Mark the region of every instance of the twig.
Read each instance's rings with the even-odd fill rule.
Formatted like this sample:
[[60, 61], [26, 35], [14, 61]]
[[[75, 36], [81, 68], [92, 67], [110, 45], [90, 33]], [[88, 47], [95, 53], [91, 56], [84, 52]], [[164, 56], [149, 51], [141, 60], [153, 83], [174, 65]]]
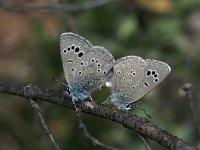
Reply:
[[19, 12], [52, 12], [56, 13], [59, 12], [63, 13], [76, 12], [80, 12], [84, 10], [87, 10], [102, 6], [111, 2], [115, 0], [90, 0], [92, 1], [76, 4], [59, 4], [48, 5], [28, 4], [23, 3], [19, 4], [18, 2], [18, 4], [12, 1], [0, 0], [0, 10], [12, 11]]
[[147, 139], [141, 135], [139, 133], [138, 135], [143, 142], [145, 146], [146, 150], [152, 150], [148, 143]]
[[[82, 121], [80, 113], [80, 108], [77, 107], [75, 102], [73, 98], [72, 97], [72, 101], [75, 111], [75, 115], [77, 120], [79, 124], [80, 129], [82, 130], [86, 138], [88, 138], [93, 145], [95, 146], [97, 145], [105, 149], [112, 150], [117, 150], [116, 148], [112, 147], [101, 142], [97, 139], [92, 136], [87, 129], [87, 128]], [[52, 79], [68, 88], [66, 84], [62, 82], [55, 78], [56, 77], [51, 76]]]
[[39, 106], [37, 102], [31, 98], [28, 98], [29, 102], [30, 100], [31, 105], [33, 108], [36, 114], [38, 119], [42, 126], [48, 138], [53, 145], [54, 145], [55, 149], [56, 150], [61, 150], [59, 146], [56, 142], [53, 135], [50, 130], [43, 116]]
[[[80, 113], [80, 108], [77, 107], [75, 102], [73, 98], [72, 97], [72, 101], [75, 111], [75, 115], [77, 120], [79, 124], [80, 129], [82, 130], [86, 138], [88, 138], [93, 145], [95, 146], [97, 145], [105, 149], [112, 150], [117, 150], [116, 148], [112, 147], [101, 142], [97, 139], [91, 135], [87, 129], [87, 128], [82, 121]], [[52, 79], [68, 88], [66, 84], [62, 82], [55, 78], [56, 77], [51, 76]], [[68, 94], [67, 91], [65, 95]]]
[[[142, 118], [127, 112], [118, 110], [113, 107], [108, 106], [99, 104], [97, 103], [91, 107], [82, 103], [78, 104], [77, 104], [80, 109], [81, 107], [81, 111], [90, 114], [104, 118], [123, 125], [125, 127], [136, 131], [143, 136], [154, 141], [167, 148], [171, 150], [198, 150], [198, 148], [194, 146], [192, 146], [188, 143], [180, 139], [168, 132], [158, 127], [152, 123], [152, 122], [145, 118]], [[63, 92], [56, 91], [52, 89], [49, 89], [37, 86], [32, 86], [25, 90], [24, 92], [24, 88], [27, 85], [23, 85], [4, 81], [0, 82], [0, 92], [15, 95], [37, 99], [43, 100], [52, 103], [60, 105], [69, 108], [73, 109], [73, 106], [71, 98], [66, 96], [64, 98]]]
[[89, 132], [87, 128], [82, 121], [80, 113], [80, 109], [78, 108], [76, 108], [76, 112], [75, 113], [77, 120], [79, 124], [79, 127], [83, 132], [86, 138], [88, 138], [95, 147], [97, 145], [105, 149], [112, 150], [117, 150], [116, 148], [112, 147], [101, 142], [97, 139], [92, 136]]
[[183, 85], [181, 89], [184, 93], [185, 91], [185, 95], [187, 99], [189, 104], [189, 108], [192, 115], [193, 120], [197, 129], [199, 139], [200, 137], [200, 123], [198, 119], [196, 109], [195, 109], [193, 100], [191, 92], [192, 85], [189, 83], [187, 83]]

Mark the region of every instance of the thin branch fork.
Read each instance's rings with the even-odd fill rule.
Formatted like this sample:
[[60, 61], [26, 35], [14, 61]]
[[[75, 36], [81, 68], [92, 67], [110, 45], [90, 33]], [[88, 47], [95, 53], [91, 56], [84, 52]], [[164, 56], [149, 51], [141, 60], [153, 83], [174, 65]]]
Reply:
[[[59, 146], [55, 140], [55, 139], [48, 126], [47, 123], [44, 118], [41, 110], [38, 104], [36, 99], [28, 98], [28, 99], [36, 114], [38, 119], [44, 130], [49, 140], [54, 146], [55, 150], [61, 150], [60, 146]], [[72, 100], [75, 109], [75, 113], [77, 121], [78, 121], [80, 129], [81, 129], [86, 137], [87, 138], [89, 139], [91, 143], [95, 146], [97, 145], [104, 149], [109, 150], [116, 150], [118, 149], [111, 146], [105, 144], [101, 142], [97, 139], [91, 135], [87, 129], [87, 128], [82, 121], [80, 111], [80, 109], [76, 107], [76, 105]], [[24, 90], [25, 90], [30, 87], [28, 86], [26, 86]]]
[[111, 2], [115, 0], [92, 0], [88, 2], [81, 3], [75, 4], [59, 4], [61, 3], [49, 5], [50, 4], [34, 4], [20, 3], [16, 3], [12, 1], [10, 1], [0, 0], [0, 10], [12, 11], [19, 12], [53, 12], [57, 13], [58, 12], [64, 13], [75, 12], [80, 12], [82, 11], [91, 9], [102, 6]]
[[83, 124], [80, 113], [80, 109], [78, 108], [77, 107], [76, 114], [75, 113], [77, 120], [79, 124], [79, 127], [83, 132], [86, 137], [86, 138], [90, 140], [95, 147], [97, 145], [107, 150], [118, 150], [118, 149], [105, 144], [101, 142], [90, 134], [88, 131], [87, 127]]
[[[125, 127], [130, 129], [135, 130], [142, 136], [148, 139], [150, 139], [154, 141], [171, 150], [198, 150], [198, 148], [194, 146], [192, 146], [188, 143], [180, 139], [168, 132], [158, 127], [148, 120], [149, 119], [139, 117], [128, 112], [121, 111], [109, 106], [99, 104], [92, 102], [88, 102], [88, 104], [82, 103], [77, 104], [79, 108], [80, 108], [82, 112], [101, 117], [123, 125]], [[8, 82], [4, 81], [0, 82], [0, 92], [25, 97], [36, 99], [40, 99], [45, 101], [63, 106], [69, 108], [73, 109], [73, 105], [71, 99], [68, 95], [63, 95], [63, 92], [61, 92], [51, 89], [49, 89], [37, 86], [29, 85], [24, 85]], [[23, 89], [26, 87], [26, 90]]]
[[55, 140], [55, 139], [48, 126], [47, 125], [47, 124], [45, 120], [38, 104], [37, 101], [31, 98], [29, 98], [27, 99], [31, 102], [30, 103], [34, 110], [36, 114], [38, 119], [42, 126], [49, 140], [54, 146], [55, 150], [61, 150], [61, 149]]

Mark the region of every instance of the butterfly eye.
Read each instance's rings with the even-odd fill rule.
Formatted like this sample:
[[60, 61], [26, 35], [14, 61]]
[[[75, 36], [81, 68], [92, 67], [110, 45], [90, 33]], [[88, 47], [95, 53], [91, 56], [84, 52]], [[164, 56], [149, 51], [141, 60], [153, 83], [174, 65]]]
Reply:
[[70, 93], [70, 89], [71, 88], [67, 87], [66, 91], [69, 95]]
[[132, 109], [132, 105], [129, 103], [128, 104], [127, 103], [125, 107], [127, 110]]

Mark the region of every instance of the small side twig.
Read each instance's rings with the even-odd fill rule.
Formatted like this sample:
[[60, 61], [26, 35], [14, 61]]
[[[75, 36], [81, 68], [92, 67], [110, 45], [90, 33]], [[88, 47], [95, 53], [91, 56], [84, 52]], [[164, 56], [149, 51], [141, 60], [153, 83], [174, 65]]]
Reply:
[[45, 5], [37, 4], [33, 4], [21, 3], [17, 3], [10, 1], [0, 0], [0, 10], [12, 11], [17, 12], [49, 12], [47, 13], [56, 12], [65, 13], [76, 12], [80, 12], [84, 10], [92, 9], [109, 3], [113, 1], [115, 0], [92, 0], [87, 2], [75, 4], [56, 4], [52, 5], [44, 4]]
[[94, 146], [98, 145], [99, 146], [105, 149], [110, 150], [117, 150], [117, 148], [112, 147], [101, 142], [97, 139], [92, 136], [89, 132], [87, 128], [82, 121], [80, 113], [80, 108], [76, 107], [76, 105], [74, 105], [75, 109], [76, 109], [75, 113], [79, 126], [79, 127], [82, 131], [87, 139], [89, 139]]
[[148, 142], [146, 138], [139, 134], [138, 135], [143, 142], [145, 146], [146, 150], [152, 150], [151, 147], [150, 147]]
[[184, 93], [185, 91], [185, 95], [187, 99], [189, 104], [189, 108], [192, 115], [193, 120], [197, 128], [198, 136], [199, 138], [200, 136], [200, 123], [198, 119], [196, 110], [194, 106], [194, 102], [192, 97], [191, 90], [192, 86], [191, 83], [187, 83], [183, 85], [181, 89]]
[[56, 142], [53, 135], [50, 130], [49, 127], [48, 127], [46, 122], [43, 116], [40, 108], [37, 102], [36, 101], [36, 100], [29, 98], [27, 99], [30, 101], [31, 105], [33, 108], [36, 114], [38, 119], [42, 126], [48, 138], [54, 146], [55, 148], [55, 150], [61, 150], [61, 149], [57, 143]]
[[[77, 107], [76, 104], [75, 100], [72, 97], [72, 103], [75, 110], [75, 115], [77, 120], [79, 124], [79, 128], [82, 129], [83, 132], [86, 138], [88, 138], [94, 146], [98, 145], [103, 148], [105, 149], [112, 150], [117, 150], [117, 149], [105, 144], [101, 142], [97, 139], [92, 136], [87, 129], [87, 128], [82, 121], [80, 113], [80, 108]], [[62, 82], [55, 78], [56, 77], [51, 76], [52, 79], [68, 88], [66, 84]], [[67, 90], [66, 93], [68, 96]], [[92, 101], [91, 97], [90, 98]]]

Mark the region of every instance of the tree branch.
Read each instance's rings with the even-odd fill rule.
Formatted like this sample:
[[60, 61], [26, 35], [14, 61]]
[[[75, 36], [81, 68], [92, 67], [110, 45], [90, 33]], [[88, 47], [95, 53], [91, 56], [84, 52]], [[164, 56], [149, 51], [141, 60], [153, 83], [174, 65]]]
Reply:
[[52, 12], [56, 13], [59, 12], [63, 13], [76, 12], [80, 12], [82, 11], [91, 9], [102, 6], [111, 2], [115, 0], [94, 0], [87, 2], [75, 4], [57, 4], [49, 5], [45, 4], [41, 5], [35, 4], [27, 4], [23, 3], [19, 4], [18, 2], [18, 4], [12, 1], [10, 1], [0, 0], [0, 10], [12, 11], [17, 12]]
[[[108, 106], [100, 104], [89, 102], [87, 103], [89, 104], [81, 103], [77, 104], [81, 111], [90, 114], [101, 117], [102, 118], [108, 119], [120, 124], [127, 128], [136, 130], [139, 134], [146, 138], [153, 140], [158, 143], [167, 148], [171, 150], [198, 150], [198, 148], [193, 146], [162, 129], [161, 129], [148, 120], [149, 119], [139, 117], [128, 112], [118, 110], [113, 107]], [[64, 96], [63, 93], [52, 89], [49, 89], [37, 86], [29, 86], [24, 92], [24, 87], [28, 85], [22, 85], [9, 82], [2, 81], [1, 83], [0, 81], [0, 92], [25, 97], [25, 96], [31, 98], [39, 99], [52, 103], [58, 104], [65, 107], [69, 108], [73, 108], [73, 105], [70, 97], [67, 95]]]
[[145, 138], [139, 134], [138, 135], [143, 142], [145, 146], [146, 150], [152, 150], [151, 147], [150, 147], [148, 142], [146, 138]]
[[87, 139], [89, 139], [94, 146], [98, 145], [99, 146], [105, 149], [110, 150], [118, 150], [118, 149], [105, 144], [101, 142], [97, 139], [92, 136], [89, 132], [87, 128], [83, 123], [80, 115], [80, 110], [78, 107], [76, 113], [75, 111], [76, 115], [75, 113], [78, 123], [79, 123], [79, 127], [83, 132]]
[[56, 142], [53, 135], [50, 130], [44, 118], [40, 108], [37, 102], [35, 102], [37, 101], [31, 98], [29, 98], [27, 99], [31, 102], [30, 103], [34, 110], [36, 114], [38, 119], [42, 126], [47, 136], [50, 141], [54, 146], [55, 150], [61, 150], [59, 146]]
[[198, 117], [197, 113], [198, 114], [195, 108], [195, 105], [193, 100], [191, 91], [192, 87], [192, 84], [190, 83], [184, 83], [186, 84], [182, 85], [181, 89], [184, 93], [188, 101], [189, 105], [190, 112], [191, 112], [194, 123], [197, 129], [198, 136], [200, 139], [200, 123]]

